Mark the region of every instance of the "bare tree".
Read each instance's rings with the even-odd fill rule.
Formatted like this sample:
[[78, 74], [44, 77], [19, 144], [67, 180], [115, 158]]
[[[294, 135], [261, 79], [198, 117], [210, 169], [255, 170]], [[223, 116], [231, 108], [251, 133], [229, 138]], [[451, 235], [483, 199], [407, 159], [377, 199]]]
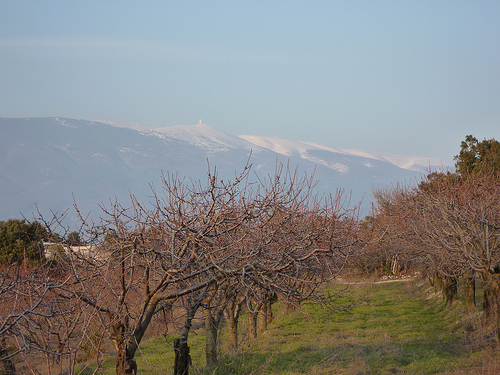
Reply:
[[[167, 176], [163, 182], [164, 193], [161, 197], [155, 193], [155, 200], [152, 205], [145, 205], [132, 198], [130, 207], [124, 207], [117, 202], [103, 209], [105, 217], [100, 224], [87, 223], [87, 242], [98, 241], [92, 252], [85, 254], [70, 254], [67, 267], [72, 271], [71, 284], [61, 289], [60, 293], [69, 300], [78, 299], [97, 311], [103, 328], [117, 351], [115, 367], [118, 374], [133, 374], [137, 372], [134, 355], [154, 315], [160, 310], [164, 301], [184, 301], [188, 311], [185, 329], [180, 338], [181, 342], [186, 341], [191, 319], [211, 289], [210, 285], [226, 280], [234, 270], [222, 270], [219, 264], [231, 258], [231, 241], [238, 241], [237, 231], [241, 224], [250, 214], [241, 208], [245, 195], [240, 187], [246, 171], [234, 183], [220, 183], [215, 176], [210, 175], [207, 186], [203, 186], [199, 183], [187, 184], [173, 176]], [[221, 247], [222, 238], [228, 243]]]
[[162, 192], [153, 189], [153, 202], [143, 204], [133, 197], [128, 207], [116, 202], [103, 207], [103, 219], [97, 224], [84, 221], [81, 232], [84, 241], [94, 247], [84, 253], [72, 251], [67, 258], [65, 268], [70, 271], [70, 279], [58, 289], [62, 298], [81, 301], [98, 316], [102, 332], [106, 332], [117, 352], [115, 364], [117, 374], [137, 374], [135, 353], [155, 314], [162, 310], [166, 301], [185, 308], [186, 315], [174, 352], [176, 356], [175, 374], [188, 374], [189, 350], [187, 343], [192, 321], [201, 307], [213, 318], [221, 315], [219, 308], [234, 301], [232, 316], [237, 321], [240, 303], [232, 289], [237, 288], [246, 299], [246, 304], [255, 303], [262, 315], [269, 314], [260, 306], [267, 306], [271, 295], [279, 296], [293, 304], [312, 299], [324, 304], [329, 299], [317, 290], [320, 285], [336, 276], [347, 263], [355, 248], [358, 223], [354, 210], [343, 210], [340, 191], [336, 197], [321, 198], [313, 194], [313, 178], [303, 177], [280, 166], [272, 177], [253, 183], [248, 182], [249, 167], [231, 181], [220, 181], [216, 172], [208, 174], [207, 183], [187, 182], [171, 175], [163, 176]]
[[1, 356], [0, 361], [7, 373], [15, 373], [15, 358], [21, 355], [23, 359], [20, 365], [24, 372], [52, 373], [75, 368], [77, 354], [84, 342], [88, 319], [84, 319], [78, 300], [68, 301], [61, 300], [57, 291], [67, 283], [67, 279], [64, 271], [55, 266], [41, 264], [36, 266], [28, 267], [16, 265], [0, 269], [0, 338], [0, 348]]
[[433, 280], [434, 285], [442, 290], [448, 306], [452, 301], [457, 289], [457, 278], [463, 275], [467, 282], [466, 304], [469, 311], [475, 305], [474, 290], [474, 277], [485, 281], [485, 306], [484, 313], [486, 318], [496, 317], [497, 334], [500, 338], [499, 301], [500, 281], [500, 255], [498, 251], [500, 243], [499, 233], [500, 229], [499, 196], [500, 181], [493, 174], [471, 175], [462, 176], [446, 175], [436, 177], [412, 190], [392, 192], [395, 204], [390, 216], [385, 218], [390, 225], [386, 227], [386, 232], [394, 238], [399, 238], [400, 253], [427, 270], [428, 275], [434, 275]]

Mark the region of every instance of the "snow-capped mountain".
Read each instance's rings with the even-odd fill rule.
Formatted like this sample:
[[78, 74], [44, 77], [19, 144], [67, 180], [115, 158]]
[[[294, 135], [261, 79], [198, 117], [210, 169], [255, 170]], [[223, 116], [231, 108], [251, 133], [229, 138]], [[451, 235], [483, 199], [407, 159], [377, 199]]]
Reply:
[[[344, 165], [336, 163], [329, 164], [327, 159], [318, 158], [313, 155], [324, 151], [329, 152], [333, 156], [337, 154], [342, 154], [347, 156], [358, 157], [388, 162], [401, 168], [424, 173], [428, 173], [429, 169], [437, 167], [449, 168], [453, 167], [452, 162], [445, 162], [439, 159], [419, 156], [404, 156], [381, 153], [377, 153], [351, 149], [340, 149], [314, 143], [294, 141], [278, 137], [269, 137], [249, 135], [242, 135], [241, 138], [261, 147], [268, 149], [285, 156], [299, 156], [304, 159], [309, 160], [315, 163], [326, 166], [332, 169], [336, 169], [342, 172], [348, 172], [348, 168]], [[366, 161], [365, 166], [369, 167], [374, 166], [370, 161]]]
[[402, 182], [413, 183], [429, 171], [452, 165], [428, 158], [412, 158], [341, 149], [305, 142], [298, 142], [280, 138], [249, 136], [233, 136], [201, 123], [193, 126], [179, 126], [157, 129], [148, 128], [137, 125], [123, 125], [100, 121], [91, 121], [62, 118], [0, 118], [0, 220], [23, 215], [30, 219], [37, 206], [44, 215], [53, 211], [61, 212], [72, 207], [75, 200], [81, 212], [96, 216], [100, 214], [99, 203], [116, 199], [125, 204], [132, 194], [144, 202], [151, 198], [153, 186], [160, 192], [162, 173], [177, 174], [181, 177], [204, 181], [208, 168], [216, 168], [220, 179], [233, 179], [245, 166], [250, 156], [253, 172], [263, 176], [272, 175], [278, 162], [286, 164], [302, 173], [313, 174], [318, 183], [317, 191], [321, 193], [333, 193], [342, 188], [353, 204], [363, 199], [364, 213], [368, 213], [371, 190]]

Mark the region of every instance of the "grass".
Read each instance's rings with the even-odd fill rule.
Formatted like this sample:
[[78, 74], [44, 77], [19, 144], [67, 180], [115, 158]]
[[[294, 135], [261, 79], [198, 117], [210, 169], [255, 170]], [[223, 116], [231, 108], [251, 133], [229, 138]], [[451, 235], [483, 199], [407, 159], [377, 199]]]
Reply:
[[[273, 308], [275, 319], [266, 332], [250, 343], [243, 343], [239, 354], [230, 356], [225, 345], [225, 331], [221, 331], [220, 363], [217, 369], [205, 369], [203, 328], [194, 332], [189, 339], [193, 364], [191, 374], [327, 374], [433, 374], [442, 373], [451, 374], [496, 373], [500, 368], [500, 361], [496, 360], [492, 349], [484, 343], [471, 340], [470, 324], [463, 314], [462, 301], [458, 300], [451, 309], [445, 309], [441, 298], [426, 298], [426, 287], [407, 282], [394, 282], [383, 284], [353, 286], [353, 292], [361, 294], [368, 293], [364, 300], [345, 313], [334, 313], [315, 305], [305, 305], [302, 310], [286, 315], [285, 308], [278, 303]], [[136, 357], [140, 374], [156, 374], [171, 373], [173, 366], [173, 336], [159, 336], [144, 343]], [[113, 360], [105, 363], [110, 368], [102, 374], [113, 374]], [[243, 336], [245, 328], [243, 324], [240, 329]], [[241, 324], [246, 320], [242, 316]]]

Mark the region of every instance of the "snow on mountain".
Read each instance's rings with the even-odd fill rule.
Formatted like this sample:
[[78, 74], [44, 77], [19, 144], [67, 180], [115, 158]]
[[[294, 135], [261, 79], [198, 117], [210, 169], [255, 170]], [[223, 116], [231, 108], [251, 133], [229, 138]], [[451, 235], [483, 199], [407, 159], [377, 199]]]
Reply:
[[349, 149], [345, 149], [343, 150], [352, 154], [389, 162], [401, 168], [426, 173], [430, 170], [454, 170], [454, 163], [451, 161], [434, 158], [418, 156], [409, 156], [395, 155], [383, 153], [371, 152], [367, 152], [359, 150]]
[[136, 130], [144, 135], [151, 136], [155, 136], [166, 140], [173, 139], [201, 148], [210, 152], [217, 152], [240, 148], [245, 149], [252, 149], [256, 146], [236, 136], [230, 135], [205, 124], [200, 121], [198, 125], [179, 125], [170, 127], [158, 128], [149, 128], [134, 124], [122, 124], [105, 121], [100, 122], [116, 127], [132, 129]]
[[[335, 148], [310, 142], [302, 142], [289, 140], [284, 138], [249, 135], [240, 135], [241, 138], [261, 147], [266, 148], [280, 154], [287, 156], [295, 155], [300, 157], [342, 172], [347, 172], [348, 170], [346, 166], [336, 163], [331, 165], [327, 162], [311, 155], [315, 151], [321, 150], [336, 154], [340, 154], [350, 156], [355, 156], [388, 162], [404, 169], [425, 173], [430, 169], [435, 170], [440, 168], [445, 169], [453, 169], [453, 163], [434, 158], [414, 156], [408, 156], [394, 155], [382, 153], [368, 152], [360, 150]], [[364, 164], [369, 167], [373, 165], [368, 161]]]
[[372, 189], [402, 182], [411, 183], [420, 178], [422, 172], [415, 167], [431, 159], [401, 157], [341, 149], [305, 142], [298, 142], [275, 137], [233, 136], [203, 124], [155, 129], [140, 126], [61, 118], [0, 118], [0, 221], [10, 217], [30, 216], [37, 208], [44, 212], [61, 211], [72, 207], [75, 200], [82, 212], [91, 212], [93, 216], [100, 211], [98, 204], [116, 200], [126, 203], [133, 194], [146, 203], [153, 194], [152, 187], [161, 194], [161, 175], [169, 173], [195, 180], [206, 180], [208, 168], [217, 170], [220, 179], [234, 179], [249, 161], [253, 165], [252, 172], [264, 177], [273, 174], [278, 163], [288, 164], [292, 169], [297, 168], [300, 174], [313, 174], [318, 183], [317, 189], [321, 193], [334, 193], [342, 188], [353, 204], [362, 200], [367, 214]]
[[322, 149], [337, 153], [346, 154], [343, 150], [315, 144], [314, 143], [294, 141], [279, 137], [258, 136], [252, 135], [240, 135], [239, 137], [261, 147], [269, 149], [280, 154], [289, 156], [294, 155], [306, 155], [308, 149]]
[[251, 149], [254, 145], [239, 138], [220, 131], [201, 122], [197, 125], [180, 125], [171, 127], [154, 129], [149, 129], [148, 133], [164, 138], [173, 138], [190, 144], [212, 152], [227, 151], [231, 149]]

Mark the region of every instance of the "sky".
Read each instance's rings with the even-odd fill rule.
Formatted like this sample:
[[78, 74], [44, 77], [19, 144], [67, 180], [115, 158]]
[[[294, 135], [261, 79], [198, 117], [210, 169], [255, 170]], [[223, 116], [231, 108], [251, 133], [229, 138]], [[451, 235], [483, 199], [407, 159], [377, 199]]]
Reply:
[[405, 155], [429, 156], [450, 160], [460, 151], [460, 142], [470, 133], [480, 140], [500, 137], [500, 2], [495, 0], [343, 1], [259, 1], [134, 1], [0, 0], [0, 117], [38, 117], [53, 116], [92, 120], [103, 120], [154, 127], [196, 124], [200, 121], [233, 135], [277, 136], [336, 147]]

